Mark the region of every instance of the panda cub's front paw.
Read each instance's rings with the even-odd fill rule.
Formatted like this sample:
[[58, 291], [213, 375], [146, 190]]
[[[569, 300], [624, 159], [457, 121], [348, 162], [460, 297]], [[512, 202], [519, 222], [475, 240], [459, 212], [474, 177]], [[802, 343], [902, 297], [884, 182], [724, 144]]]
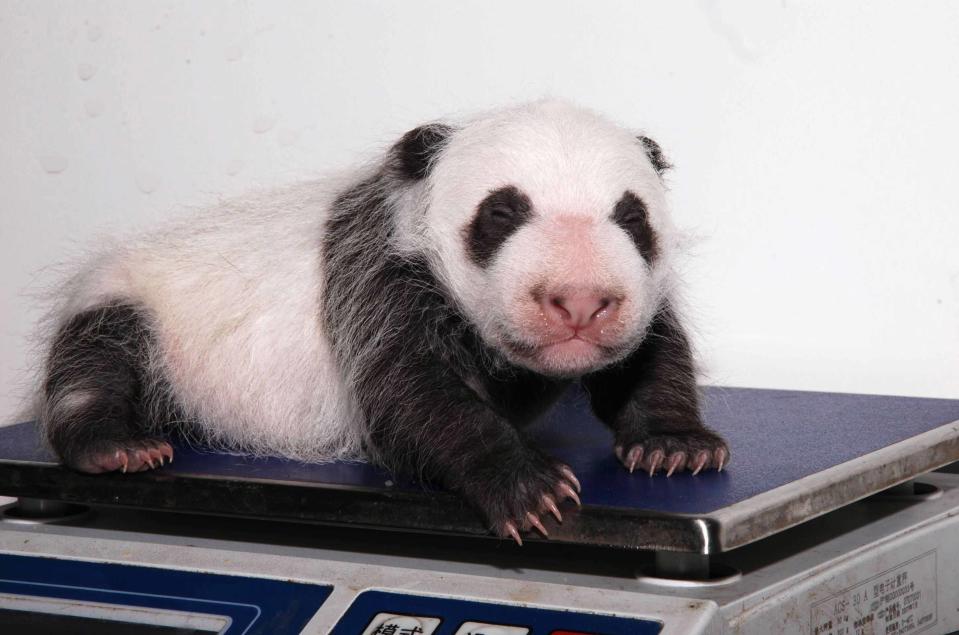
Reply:
[[708, 429], [702, 428], [680, 432], [657, 434], [644, 434], [618, 440], [613, 452], [631, 474], [637, 468], [651, 475], [660, 470], [665, 470], [667, 477], [672, 475], [676, 470], [687, 469], [695, 475], [704, 469], [713, 468], [720, 471], [729, 463], [730, 453], [727, 443], [719, 436]]
[[502, 538], [511, 538], [522, 546], [521, 533], [535, 529], [545, 537], [549, 535], [546, 526], [551, 515], [560, 524], [563, 519], [560, 507], [567, 499], [579, 506], [580, 483], [569, 466], [545, 456], [535, 456], [515, 462], [511, 465], [500, 465], [496, 472], [486, 475], [481, 482], [476, 482], [465, 495], [484, 513], [492, 531]]

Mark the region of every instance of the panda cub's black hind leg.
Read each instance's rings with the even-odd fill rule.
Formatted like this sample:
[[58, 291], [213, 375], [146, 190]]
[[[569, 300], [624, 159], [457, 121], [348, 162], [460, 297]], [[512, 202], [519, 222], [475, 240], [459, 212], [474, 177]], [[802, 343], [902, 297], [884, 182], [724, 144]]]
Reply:
[[59, 329], [48, 355], [39, 421], [48, 443], [67, 466], [82, 472], [97, 473], [114, 471], [135, 472], [157, 467], [173, 459], [173, 448], [150, 430], [148, 393], [153, 392], [146, 375], [152, 341], [148, 324], [141, 309], [132, 304], [116, 303], [87, 310], [74, 316]]

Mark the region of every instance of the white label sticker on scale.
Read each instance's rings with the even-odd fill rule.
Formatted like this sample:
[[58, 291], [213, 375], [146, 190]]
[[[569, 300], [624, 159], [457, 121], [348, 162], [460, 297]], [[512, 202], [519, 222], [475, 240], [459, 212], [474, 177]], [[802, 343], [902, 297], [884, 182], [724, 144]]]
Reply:
[[493, 624], [474, 622], [466, 622], [456, 631], [455, 635], [529, 635], [529, 629], [524, 627], [517, 627], [505, 625]]
[[442, 620], [437, 618], [421, 616], [401, 615], [386, 613], [378, 613], [364, 631], [363, 635], [432, 635]]
[[812, 605], [810, 628], [811, 635], [883, 635], [891, 633], [898, 635], [920, 633], [937, 623], [937, 588], [936, 551], [930, 551]]

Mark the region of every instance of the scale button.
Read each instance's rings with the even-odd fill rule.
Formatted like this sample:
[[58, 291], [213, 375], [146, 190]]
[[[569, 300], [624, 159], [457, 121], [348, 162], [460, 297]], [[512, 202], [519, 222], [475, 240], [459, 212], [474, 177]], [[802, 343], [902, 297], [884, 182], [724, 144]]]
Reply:
[[429, 635], [433, 633], [442, 621], [438, 618], [386, 613], [378, 613], [368, 625], [362, 635]]
[[526, 635], [530, 632], [528, 628], [475, 622], [466, 622], [456, 631], [455, 635]]

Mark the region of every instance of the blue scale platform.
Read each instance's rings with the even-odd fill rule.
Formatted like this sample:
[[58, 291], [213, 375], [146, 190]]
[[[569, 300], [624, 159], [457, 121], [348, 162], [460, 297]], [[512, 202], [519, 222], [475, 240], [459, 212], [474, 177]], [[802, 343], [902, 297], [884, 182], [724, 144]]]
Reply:
[[[959, 459], [959, 400], [932, 399], [739, 388], [708, 387], [703, 390], [705, 421], [729, 441], [733, 460], [724, 472], [664, 475], [628, 474], [612, 455], [612, 435], [593, 416], [581, 391], [572, 389], [530, 432], [539, 445], [571, 466], [582, 483], [583, 509], [551, 534], [552, 540], [612, 546], [702, 551], [730, 549], [806, 519], [775, 513], [767, 501], [755, 509], [756, 519], [765, 513], [778, 519], [744, 537], [723, 526], [729, 510], [741, 509], [773, 490], [781, 493], [782, 505], [809, 492], [811, 475], [828, 474], [832, 485], [848, 479], [848, 495], [836, 496], [834, 490], [813, 516], [896, 484], [906, 478]], [[396, 477], [368, 464], [342, 462], [316, 466], [277, 458], [259, 459], [177, 446], [174, 463], [156, 471], [131, 475], [82, 475], [63, 469], [40, 443], [34, 425], [27, 423], [0, 429], [0, 494], [107, 504], [391, 528], [481, 535], [486, 533], [479, 518], [455, 497]], [[703, 521], [713, 535], [704, 537], [693, 521]], [[877, 468], [870, 455], [883, 460]]]

